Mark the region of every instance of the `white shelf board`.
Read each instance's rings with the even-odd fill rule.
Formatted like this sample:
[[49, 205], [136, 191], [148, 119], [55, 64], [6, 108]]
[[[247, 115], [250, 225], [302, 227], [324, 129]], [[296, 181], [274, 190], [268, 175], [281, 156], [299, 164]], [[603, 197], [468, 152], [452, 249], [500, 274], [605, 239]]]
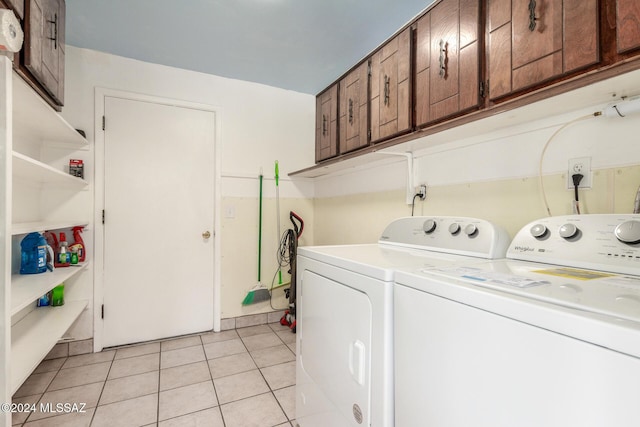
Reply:
[[13, 175], [28, 182], [54, 185], [59, 188], [76, 189], [82, 189], [88, 185], [87, 181], [80, 178], [69, 175], [50, 166], [20, 153], [13, 151]]
[[58, 113], [51, 107], [19, 76], [14, 71], [13, 76], [13, 127], [14, 139], [25, 139], [31, 141], [38, 141], [60, 147], [80, 149], [89, 149], [88, 141], [81, 135]]
[[12, 316], [29, 305], [35, 303], [36, 300], [53, 288], [86, 269], [88, 262], [85, 262], [76, 266], [57, 268], [52, 272], [48, 272], [38, 274], [20, 275], [21, 274], [12, 275], [11, 281], [12, 285], [11, 292], [11, 314]]
[[88, 305], [88, 300], [70, 301], [59, 307], [43, 307], [37, 308], [11, 328], [11, 394], [15, 393], [22, 384], [35, 369], [43, 359]]
[[15, 223], [12, 226], [12, 235], [16, 235], [25, 234], [33, 232], [41, 232], [49, 230], [54, 230], [71, 228], [76, 226], [87, 227], [89, 222], [85, 221], [75, 221], [71, 220], [63, 221], [48, 221], [35, 222]]

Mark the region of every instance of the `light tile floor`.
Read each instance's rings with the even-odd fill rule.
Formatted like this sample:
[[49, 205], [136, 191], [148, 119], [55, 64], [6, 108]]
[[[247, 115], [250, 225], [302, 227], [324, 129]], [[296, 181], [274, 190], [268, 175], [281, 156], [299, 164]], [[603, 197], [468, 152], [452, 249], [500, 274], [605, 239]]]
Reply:
[[[43, 407], [57, 408], [56, 404], [63, 404], [61, 413], [42, 411], [13, 414], [13, 425], [29, 427], [175, 426], [222, 427], [295, 427], [295, 335], [286, 327], [274, 323], [215, 333], [207, 333], [111, 349], [102, 352], [43, 361], [13, 397], [13, 403], [32, 404], [38, 409]], [[63, 413], [71, 409], [80, 409], [79, 404], [84, 404], [84, 412]]]

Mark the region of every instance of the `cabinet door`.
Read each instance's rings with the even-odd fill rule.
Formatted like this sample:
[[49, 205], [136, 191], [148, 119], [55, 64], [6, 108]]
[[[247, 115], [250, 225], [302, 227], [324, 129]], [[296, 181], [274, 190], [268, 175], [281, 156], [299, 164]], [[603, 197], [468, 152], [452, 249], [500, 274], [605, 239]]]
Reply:
[[416, 124], [421, 125], [450, 116], [479, 105], [479, 57], [478, 40], [480, 16], [479, 15], [479, 0], [443, 0], [417, 22], [416, 31]]
[[561, 1], [547, 0], [490, 0], [488, 10], [489, 39], [488, 46], [490, 98], [495, 99], [513, 92], [524, 89], [599, 62], [598, 29], [598, 0], [565, 0]]
[[316, 163], [337, 155], [337, 104], [338, 86], [334, 85], [319, 95], [316, 100]]
[[9, 5], [13, 10], [19, 19], [23, 19], [24, 17], [24, 0], [7, 0]]
[[59, 104], [63, 105], [64, 91], [64, 23], [65, 5], [64, 0], [27, 0], [26, 4], [25, 31], [26, 35], [25, 52], [25, 66]]
[[390, 41], [373, 55], [371, 63], [371, 141], [376, 142], [411, 130], [410, 64], [411, 40], [411, 29], [409, 27]]
[[345, 153], [368, 145], [368, 72], [369, 62], [364, 62], [340, 81], [339, 92], [339, 113], [340, 117], [339, 126], [339, 142], [340, 154]]
[[616, 5], [617, 50], [619, 54], [640, 47], [640, 2], [637, 0], [617, 0]]

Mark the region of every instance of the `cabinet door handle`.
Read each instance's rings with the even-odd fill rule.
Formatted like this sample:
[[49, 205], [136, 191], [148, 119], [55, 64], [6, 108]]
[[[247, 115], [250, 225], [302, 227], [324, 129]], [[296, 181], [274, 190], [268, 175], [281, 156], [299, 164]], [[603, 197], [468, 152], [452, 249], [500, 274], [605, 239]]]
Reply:
[[58, 50], [57, 49], [58, 37], [58, 23], [57, 14], [58, 13], [54, 14], [54, 20], [48, 20], [49, 24], [53, 24], [53, 37], [47, 37], [47, 39], [54, 41], [54, 49]]
[[348, 101], [348, 120], [350, 124], [353, 124], [353, 100], [350, 98]]
[[529, 29], [532, 33], [535, 29], [537, 24], [536, 21], [537, 21], [536, 14], [536, 1], [534, 0], [530, 0], [528, 8], [529, 8]]
[[440, 39], [439, 46], [440, 46], [439, 65], [439, 75], [442, 79], [446, 77], [446, 63], [447, 45], [443, 39]]
[[327, 132], [327, 119], [325, 114], [323, 114], [322, 117], [323, 122], [322, 123], [322, 135], [325, 136], [326, 136]]
[[384, 75], [384, 105], [388, 105], [390, 102], [390, 77], [386, 75]]

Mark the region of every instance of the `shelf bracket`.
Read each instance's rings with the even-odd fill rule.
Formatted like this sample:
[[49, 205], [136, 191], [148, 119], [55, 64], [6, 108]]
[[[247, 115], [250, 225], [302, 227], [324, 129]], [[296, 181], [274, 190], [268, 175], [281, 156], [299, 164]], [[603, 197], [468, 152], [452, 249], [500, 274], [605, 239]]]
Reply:
[[403, 153], [389, 152], [375, 151], [374, 154], [387, 155], [398, 156], [402, 156], [406, 158], [407, 162], [407, 168], [406, 191], [406, 205], [412, 205], [413, 203], [414, 192], [415, 188], [414, 184], [415, 180], [415, 173], [414, 160], [413, 153], [408, 151]]

